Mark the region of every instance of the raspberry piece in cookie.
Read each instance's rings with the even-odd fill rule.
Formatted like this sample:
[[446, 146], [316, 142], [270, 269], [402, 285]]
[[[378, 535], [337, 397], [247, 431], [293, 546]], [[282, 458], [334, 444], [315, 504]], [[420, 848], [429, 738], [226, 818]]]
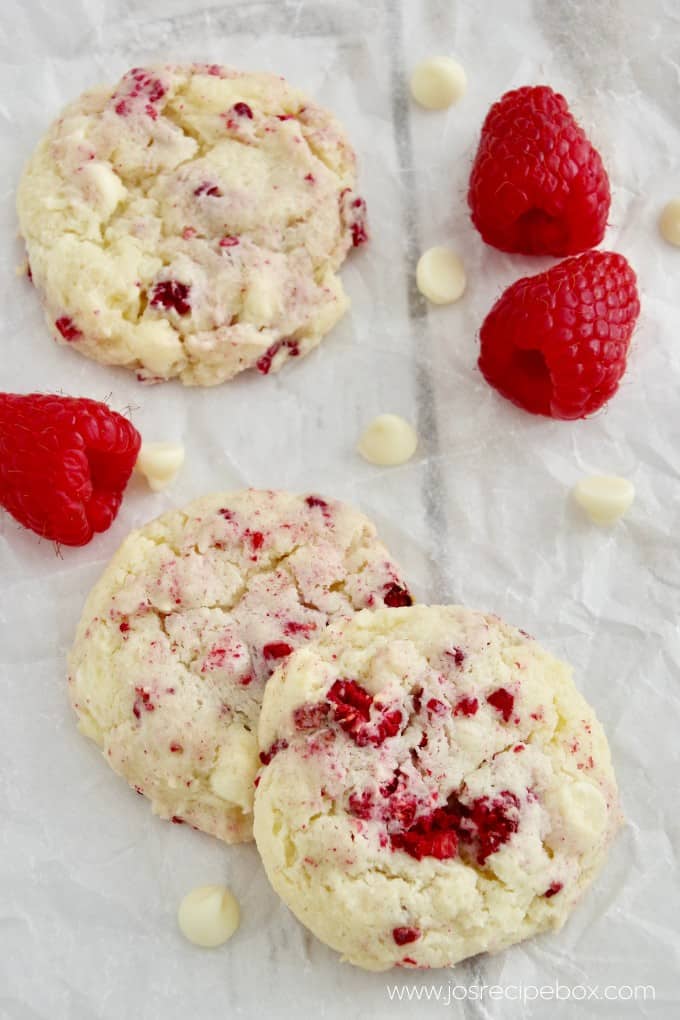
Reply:
[[[385, 607], [385, 593], [395, 583], [407, 592], [398, 570], [368, 519], [344, 504], [317, 496], [253, 490], [210, 496], [152, 522], [126, 540], [87, 600], [70, 658], [70, 693], [81, 731], [99, 744], [109, 765], [152, 801], [153, 811], [165, 818], [178, 818], [231, 843], [251, 837], [254, 782], [260, 763], [268, 764], [288, 746], [284, 738], [258, 748], [256, 733], [261, 700], [267, 679], [295, 651], [323, 632], [329, 621], [369, 606]], [[378, 746], [399, 730], [403, 713], [346, 684], [334, 707], [334, 724], [353, 734], [358, 744]], [[314, 731], [331, 711], [331, 699], [299, 707], [293, 724], [301, 731]]]
[[[606, 738], [593, 712], [573, 684], [569, 670], [526, 635], [496, 618], [459, 607], [415, 607], [360, 612], [350, 620], [337, 620], [313, 642], [285, 659], [266, 686], [258, 738], [265, 751], [255, 798], [255, 838], [273, 888], [311, 931], [357, 966], [380, 971], [399, 964], [442, 968], [484, 951], [496, 951], [541, 931], [559, 928], [599, 870], [622, 817]], [[380, 720], [399, 717], [399, 724], [380, 728]]]
[[214, 65], [189, 64], [134, 68], [116, 85], [93, 88], [67, 107], [40, 143], [24, 171], [18, 193], [18, 211], [35, 285], [54, 339], [97, 361], [127, 367], [144, 380], [158, 382], [176, 377], [188, 385], [216, 385], [251, 367], [265, 375], [310, 352], [344, 315], [348, 302], [338, 272], [350, 250], [368, 239], [365, 201], [356, 192], [356, 156], [339, 121], [280, 77], [265, 73], [248, 73]]

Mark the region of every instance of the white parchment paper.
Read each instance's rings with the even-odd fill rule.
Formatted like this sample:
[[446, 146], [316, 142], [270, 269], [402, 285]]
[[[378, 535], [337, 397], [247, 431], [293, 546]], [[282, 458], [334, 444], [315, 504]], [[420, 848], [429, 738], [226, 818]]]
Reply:
[[[680, 252], [662, 244], [655, 225], [659, 207], [680, 190], [680, 8], [670, 0], [507, 0], [255, 0], [108, 0], [4, 0], [0, 25], [0, 389], [84, 394], [127, 408], [146, 439], [178, 439], [187, 446], [187, 466], [171, 489], [155, 496], [135, 480], [113, 529], [84, 549], [56, 552], [0, 513], [0, 808], [0, 1015], [4, 1020], [271, 1017], [677, 1017], [680, 982], [678, 772], [680, 761], [680, 565], [678, 547]], [[614, 847], [605, 871], [562, 932], [447, 972], [366, 974], [349, 967], [302, 929], [269, 889], [252, 846], [226, 848], [198, 833], [162, 822], [103, 763], [96, 748], [76, 733], [65, 691], [64, 660], [86, 593], [127, 531], [158, 513], [208, 491], [247, 484], [322, 491], [354, 502], [377, 520], [385, 539], [406, 567], [421, 600], [455, 600], [502, 614], [574, 664], [579, 685], [599, 712], [609, 735], [629, 824]], [[15, 238], [14, 188], [23, 162], [60, 107], [96, 81], [114, 81], [133, 64], [172, 59], [213, 61], [283, 73], [338, 113], [358, 148], [373, 242], [350, 258], [344, 273], [353, 311], [315, 353], [273, 378], [248, 377], [209, 391], [140, 387], [129, 374], [93, 364], [49, 340], [30, 283], [14, 276], [23, 255]], [[464, 192], [482, 118], [491, 102], [510, 87], [542, 81], [562, 90], [603, 154], [615, 193], [606, 245], [626, 254], [639, 273], [644, 307], [623, 386], [607, 410], [588, 422], [550, 422], [521, 413], [491, 391], [475, 369], [478, 325], [504, 285], [551, 263], [507, 256], [484, 246], [468, 221]], [[183, 892], [205, 882], [227, 882], [242, 903], [243, 926], [229, 946], [210, 952], [190, 947], [177, 932], [174, 915]], [[470, 89], [462, 104], [446, 113], [427, 113], [409, 104], [405, 80], [414, 61], [434, 53], [454, 53], [468, 70]], [[387, 472], [364, 464], [352, 450], [361, 425], [387, 409], [417, 421], [422, 442], [415, 461]], [[569, 504], [568, 490], [581, 474], [623, 473], [637, 484], [637, 501], [625, 521], [610, 531], [595, 529]], [[470, 286], [462, 302], [447, 308], [427, 307], [412, 286], [419, 251], [435, 243], [451, 243], [465, 259]], [[447, 984], [555, 985], [599, 988], [586, 1002], [447, 1001]], [[654, 985], [656, 1002], [604, 1001], [604, 986]], [[389, 998], [391, 987], [441, 990], [418, 1004]]]

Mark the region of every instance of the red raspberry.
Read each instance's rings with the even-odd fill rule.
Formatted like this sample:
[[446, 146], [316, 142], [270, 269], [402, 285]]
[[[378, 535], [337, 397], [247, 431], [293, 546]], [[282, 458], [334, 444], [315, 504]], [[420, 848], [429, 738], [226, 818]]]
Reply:
[[140, 435], [129, 421], [102, 403], [89, 399], [37, 394], [23, 395], [0, 393], [0, 504], [23, 525], [41, 536], [66, 545], [84, 545], [98, 532], [108, 530], [118, 511], [124, 490], [136, 461], [141, 442]]
[[119, 89], [111, 99], [115, 101], [114, 110], [121, 118], [130, 115], [133, 111], [142, 109], [150, 117], [155, 121], [158, 117], [157, 105], [167, 92], [164, 85], [143, 68], [135, 68], [125, 74], [121, 81]]
[[174, 280], [164, 280], [155, 284], [150, 301], [151, 307], [160, 307], [170, 310], [174, 309], [180, 316], [188, 315], [192, 309], [189, 298], [191, 286]]
[[531, 254], [569, 255], [586, 250], [600, 243], [604, 235], [610, 204], [609, 180], [600, 157], [570, 113], [565, 98], [546, 86], [532, 86], [510, 91], [492, 106], [483, 124], [479, 146], [471, 173], [468, 198], [472, 221], [486, 242], [504, 251]]
[[209, 197], [222, 197], [223, 194], [218, 185], [209, 183], [211, 182], [206, 181], [197, 186], [193, 191], [194, 196], [200, 196], [205, 195]]
[[486, 697], [486, 701], [495, 708], [502, 717], [504, 722], [508, 722], [512, 714], [514, 707], [514, 697], [506, 688], [498, 688]]
[[290, 655], [293, 651], [293, 647], [289, 644], [285, 642], [273, 642], [263, 646], [263, 655], [266, 661], [275, 660], [284, 658]]
[[279, 752], [288, 748], [288, 742], [284, 739], [278, 739], [265, 751], [261, 751], [259, 754], [260, 761], [264, 766], [268, 765]]
[[[353, 679], [340, 679], [335, 681], [327, 693], [326, 700], [332, 705], [335, 720], [358, 746], [363, 747], [370, 743], [377, 747], [387, 739], [396, 735], [401, 729], [403, 718], [400, 708], [384, 712], [385, 706], [379, 701], [374, 702], [372, 696], [363, 686]], [[371, 726], [371, 710], [375, 706], [376, 712]]]
[[391, 608], [406, 607], [413, 605], [413, 600], [407, 588], [395, 582], [390, 582], [384, 588], [383, 600], [386, 606]]
[[428, 815], [420, 817], [408, 830], [390, 834], [390, 845], [392, 850], [402, 850], [419, 861], [427, 855], [442, 860], [457, 857], [459, 841], [456, 829], [457, 819], [449, 814], [446, 808], [438, 808]]
[[640, 309], [635, 273], [623, 256], [609, 252], [593, 251], [564, 261], [539, 275], [518, 280], [503, 293], [485, 319], [480, 332], [481, 348], [478, 365], [487, 381], [512, 402], [533, 413], [564, 419], [583, 418], [597, 410], [615, 393], [625, 369], [629, 343]]

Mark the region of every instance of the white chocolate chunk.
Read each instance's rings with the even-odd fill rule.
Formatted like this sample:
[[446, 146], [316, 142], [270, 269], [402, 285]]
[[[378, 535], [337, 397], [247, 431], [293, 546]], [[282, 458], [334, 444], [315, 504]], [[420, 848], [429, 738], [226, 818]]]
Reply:
[[359, 453], [370, 463], [382, 466], [394, 466], [405, 463], [414, 455], [419, 440], [415, 429], [405, 419], [393, 414], [382, 414], [375, 418], [367, 427], [360, 439], [357, 448]]
[[412, 96], [419, 104], [428, 109], [438, 110], [443, 109], [460, 100], [467, 90], [467, 79], [463, 67], [456, 61], [448, 57], [439, 56], [426, 59], [417, 65], [413, 71], [410, 84]]
[[254, 275], [246, 292], [243, 305], [242, 316], [244, 320], [256, 324], [271, 325], [280, 313], [281, 307], [281, 296], [278, 290], [274, 274], [262, 271], [260, 275]]
[[607, 826], [608, 809], [604, 796], [598, 787], [588, 782], [579, 781], [560, 789], [558, 796], [558, 802], [565, 830], [572, 846], [580, 852], [584, 852], [600, 838]]
[[87, 199], [99, 212], [103, 220], [107, 220], [127, 194], [127, 190], [120, 178], [107, 163], [97, 161], [83, 164], [80, 172], [81, 182], [86, 194]]
[[150, 442], [142, 444], [135, 467], [137, 471], [143, 475], [153, 491], [158, 491], [164, 488], [173, 481], [183, 464], [185, 457], [184, 447], [180, 444], [168, 442]]
[[590, 476], [581, 479], [573, 489], [573, 496], [576, 501], [589, 515], [594, 522], [601, 525], [609, 525], [615, 523], [629, 508], [634, 500], [635, 492], [633, 484], [625, 478], [614, 476]]
[[664, 239], [670, 244], [676, 246], [680, 246], [680, 199], [673, 199], [666, 204], [661, 213], [659, 221], [659, 229]]
[[416, 271], [416, 280], [419, 291], [430, 301], [436, 304], [447, 304], [457, 301], [466, 289], [466, 276], [462, 260], [455, 252], [443, 246], [429, 248], [419, 259]]
[[178, 912], [178, 923], [183, 935], [193, 944], [207, 948], [214, 948], [224, 943], [232, 936], [239, 926], [240, 916], [238, 903], [233, 895], [226, 887], [219, 885], [206, 885], [193, 890], [184, 897], [180, 904]]
[[220, 750], [216, 766], [210, 778], [210, 786], [213, 792], [222, 799], [238, 806], [246, 813], [252, 812], [252, 787], [260, 764], [256, 736], [243, 725], [234, 723], [224, 731], [224, 742]]

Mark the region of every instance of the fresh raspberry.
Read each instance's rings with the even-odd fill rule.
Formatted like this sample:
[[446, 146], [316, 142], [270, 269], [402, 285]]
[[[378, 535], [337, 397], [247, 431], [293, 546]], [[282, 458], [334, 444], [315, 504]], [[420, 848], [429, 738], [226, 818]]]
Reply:
[[609, 180], [599, 155], [571, 114], [564, 98], [546, 86], [532, 86], [510, 91], [491, 107], [482, 127], [480, 142], [471, 173], [468, 198], [472, 221], [486, 242], [504, 251], [562, 256], [584, 251], [600, 243], [603, 238], [610, 206]]
[[23, 525], [41, 536], [66, 545], [84, 545], [98, 532], [107, 530], [115, 518], [141, 445], [141, 436], [129, 421], [100, 402], [88, 399], [36, 394], [24, 395], [0, 393], [0, 504]]
[[392, 932], [395, 943], [400, 946], [411, 943], [419, 939], [421, 935], [421, 932], [418, 928], [409, 926], [395, 927]]
[[584, 418], [600, 408], [616, 391], [625, 369], [629, 343], [640, 309], [635, 273], [623, 256], [608, 252], [595, 251], [567, 259], [543, 273], [518, 280], [503, 293], [486, 317], [480, 332], [481, 349], [479, 359], [480, 370], [488, 382], [512, 402], [533, 413], [564, 419]]

